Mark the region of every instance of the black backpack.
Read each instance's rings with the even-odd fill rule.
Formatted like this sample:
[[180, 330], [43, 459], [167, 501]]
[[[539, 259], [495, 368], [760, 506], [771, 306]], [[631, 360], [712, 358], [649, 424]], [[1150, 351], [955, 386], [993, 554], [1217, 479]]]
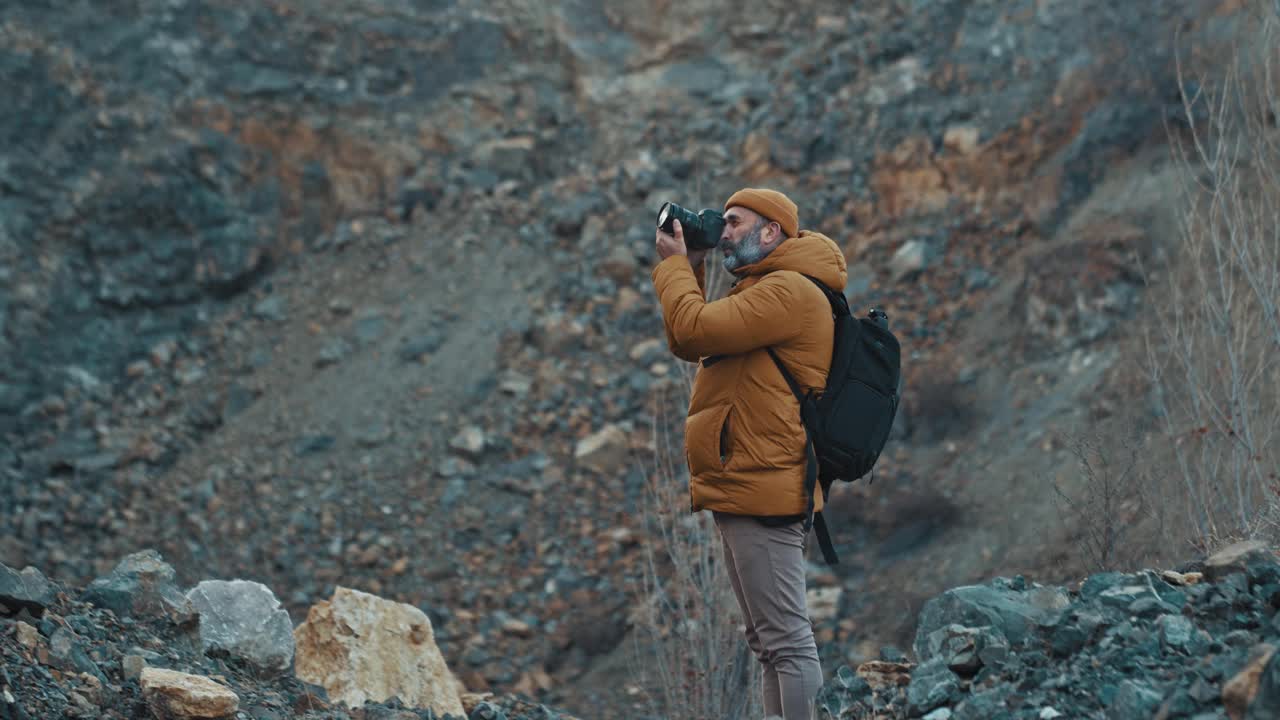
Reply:
[[820, 482], [825, 495], [836, 480], [852, 482], [866, 475], [874, 466], [887, 442], [898, 407], [900, 387], [900, 343], [888, 328], [887, 314], [872, 308], [867, 317], [853, 318], [844, 295], [832, 290], [816, 279], [805, 275], [821, 289], [831, 305], [835, 325], [832, 359], [825, 387], [821, 395], [805, 394], [771, 347], [768, 351], [799, 402], [801, 417], [807, 436], [807, 464], [805, 489], [808, 497], [805, 530], [813, 527], [826, 562], [833, 565], [838, 563], [822, 513], [813, 511], [815, 487]]

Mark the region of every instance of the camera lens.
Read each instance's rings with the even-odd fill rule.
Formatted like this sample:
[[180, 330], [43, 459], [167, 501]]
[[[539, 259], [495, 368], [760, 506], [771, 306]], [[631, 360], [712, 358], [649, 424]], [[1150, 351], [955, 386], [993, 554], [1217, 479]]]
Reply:
[[671, 209], [671, 202], [665, 202], [660, 209], [657, 220], [657, 224], [660, 228], [666, 226], [668, 222]]

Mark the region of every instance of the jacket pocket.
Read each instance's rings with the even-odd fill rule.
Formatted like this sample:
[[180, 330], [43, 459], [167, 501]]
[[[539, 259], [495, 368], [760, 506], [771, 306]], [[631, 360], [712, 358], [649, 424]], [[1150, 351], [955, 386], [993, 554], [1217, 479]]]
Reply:
[[[691, 475], [698, 475], [711, 471], [717, 471], [723, 468], [721, 457], [721, 437], [731, 409], [731, 404], [725, 404], [702, 410], [688, 417], [686, 422], [685, 439], [687, 462]], [[726, 448], [726, 456], [731, 448]]]

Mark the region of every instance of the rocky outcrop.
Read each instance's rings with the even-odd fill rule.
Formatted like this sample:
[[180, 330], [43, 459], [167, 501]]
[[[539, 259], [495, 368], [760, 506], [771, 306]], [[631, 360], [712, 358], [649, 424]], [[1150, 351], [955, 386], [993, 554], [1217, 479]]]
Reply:
[[[440, 649], [471, 688], [535, 687], [547, 703], [622, 691], [574, 683], [590, 665], [562, 618], [575, 607], [620, 607], [643, 554], [645, 477], [668, 447], [679, 475], [679, 425], [653, 421], [658, 412], [678, 417], [684, 367], [666, 352], [648, 281], [656, 198], [712, 207], [743, 183], [780, 185], [802, 205], [802, 224], [836, 237], [851, 266], [850, 302], [886, 304], [910, 354], [903, 418], [930, 429], [916, 376], [965, 377], [960, 431], [900, 433], [883, 472], [937, 482], [877, 483], [876, 489], [933, 487], [965, 509], [1014, 495], [997, 486], [1063, 466], [1035, 437], [1089, 401], [1139, 407], [1101, 374], [1112, 342], [1128, 337], [1145, 289], [1132, 272], [1134, 251], [1158, 238], [1159, 205], [1134, 209], [1132, 193], [1106, 193], [1108, 227], [1066, 224], [1109, 174], [1144, 178], [1161, 204], [1173, 198], [1156, 169], [1129, 165], [1143, 151], [1159, 158], [1180, 88], [1171, 60], [1181, 41], [1201, 50], [1229, 31], [1238, 0], [1148, 3], [957, 0], [753, 4], [742, 22], [705, 0], [680, 3], [450, 0], [292, 4], [134, 0], [67, 13], [59, 2], [11, 3], [0, 26], [0, 84], [13, 111], [0, 117], [0, 513], [0, 557], [83, 584], [140, 543], [154, 545], [188, 577], [255, 577], [272, 586], [296, 617], [340, 582], [431, 608]], [[876, 567], [823, 613], [824, 655], [857, 641], [909, 643], [898, 609], [904, 587], [923, 598], [972, 578], [1059, 561], [1057, 539], [1026, 543], [1047, 521], [1015, 507], [997, 527], [981, 512], [944, 524], [918, 518], [851, 546], [845, 568]], [[512, 599], [508, 611], [534, 632], [510, 633], [490, 613], [461, 610], [488, 596]], [[1061, 354], [1077, 350], [1093, 369], [1077, 375]], [[920, 560], [945, 528], [947, 557]], [[476, 434], [451, 458], [449, 440], [471, 425]], [[630, 358], [627, 349], [658, 338], [658, 351]], [[931, 357], [972, 367], [932, 369]]]
[[295, 633], [297, 647], [296, 672], [300, 679], [323, 687], [333, 701], [353, 707], [397, 697], [408, 706], [461, 715], [463, 711], [456, 682], [436, 645], [430, 619], [418, 608], [339, 586], [331, 599], [315, 604]]
[[915, 645], [916, 663], [891, 666], [881, 662], [838, 670], [819, 696], [826, 718], [923, 717], [933, 720], [1000, 720], [1027, 717], [1181, 718], [1226, 716], [1238, 720], [1280, 716], [1275, 647], [1280, 646], [1280, 567], [1275, 554], [1256, 542], [1229, 547], [1205, 561], [1202, 572], [1107, 573], [1091, 576], [1074, 589], [1038, 585], [1018, 577], [950, 590], [927, 602], [920, 615]]
[[[156, 621], [156, 617], [122, 618], [113, 611], [76, 599], [86, 593], [56, 593], [36, 620], [27, 607], [0, 613], [0, 720], [41, 720], [48, 718], [111, 720], [213, 718], [297, 718], [309, 720], [498, 720], [573, 720], [572, 716], [510, 694], [462, 693], [434, 646], [430, 623], [417, 608], [344, 589], [332, 600], [319, 604], [299, 633], [304, 639], [301, 668], [322, 665], [328, 681], [338, 680], [333, 695], [280, 669], [286, 650], [292, 648], [292, 634], [286, 644], [276, 635], [288, 622], [269, 589], [246, 581], [204, 581], [188, 592], [201, 614], [200, 638], [191, 627]], [[265, 636], [255, 645], [250, 636], [255, 629]], [[14, 572], [0, 563], [0, 575]]]
[[97, 606], [111, 610], [121, 617], [144, 619], [163, 618], [180, 625], [191, 623], [196, 619], [195, 609], [176, 584], [176, 572], [155, 550], [145, 550], [125, 557], [109, 575], [94, 580], [84, 592], [83, 599]]

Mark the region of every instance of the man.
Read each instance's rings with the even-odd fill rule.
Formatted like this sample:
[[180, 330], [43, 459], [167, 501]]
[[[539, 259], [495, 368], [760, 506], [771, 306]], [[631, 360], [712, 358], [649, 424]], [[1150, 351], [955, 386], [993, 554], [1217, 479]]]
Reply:
[[711, 510], [723, 541], [730, 580], [745, 618], [747, 643], [762, 665], [765, 714], [792, 720], [809, 720], [823, 676], [806, 607], [804, 545], [810, 510], [821, 510], [824, 498], [819, 488], [812, 500], [805, 491], [806, 436], [799, 416], [799, 403], [765, 348], [772, 348], [803, 389], [820, 391], [825, 385], [834, 339], [834, 324], [828, 300], [806, 274], [841, 292], [848, 278], [843, 253], [832, 240], [816, 232], [799, 230], [797, 205], [779, 191], [749, 188], [734, 193], [725, 204], [725, 228], [718, 244], [725, 268], [738, 278], [727, 297], [710, 303], [705, 299], [705, 251], [688, 252], [678, 222], [670, 235], [659, 229], [655, 238], [660, 261], [651, 276], [661, 304], [669, 347], [678, 358], [702, 364], [695, 377], [685, 432], [686, 458], [690, 474], [691, 511]]

